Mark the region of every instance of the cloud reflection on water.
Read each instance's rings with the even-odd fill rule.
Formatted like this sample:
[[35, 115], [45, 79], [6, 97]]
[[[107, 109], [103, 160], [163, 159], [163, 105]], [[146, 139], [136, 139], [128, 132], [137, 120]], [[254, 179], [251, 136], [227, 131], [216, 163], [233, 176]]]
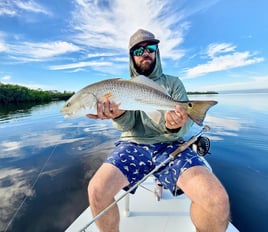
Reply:
[[21, 140], [19, 141], [14, 141], [16, 140], [11, 141], [7, 140], [0, 142], [0, 148], [1, 152], [0, 155], [0, 159], [3, 158], [11, 158], [18, 157], [23, 158], [23, 156], [27, 156], [28, 154], [24, 152], [23, 151], [24, 148], [31, 147], [36, 149], [40, 149], [52, 146], [54, 146], [62, 144], [72, 143], [80, 140], [83, 138], [79, 138], [67, 139], [63, 137], [66, 136], [62, 133], [56, 135], [54, 131], [46, 131], [41, 134], [39, 133], [34, 133], [23, 135], [19, 138]]
[[[49, 226], [56, 227], [61, 230], [75, 218], [82, 202], [87, 203], [85, 196], [86, 190], [76, 187], [74, 188], [80, 190], [70, 196], [70, 191], [64, 188], [83, 183], [86, 185], [89, 179], [103, 161], [112, 145], [111, 140], [114, 141], [118, 134], [116, 130], [112, 128], [111, 122], [106, 121], [106, 123], [90, 119], [64, 120], [60, 118], [56, 121], [51, 123], [48, 118], [44, 117], [45, 122], [29, 119], [33, 124], [26, 124], [19, 120], [14, 128], [10, 128], [8, 124], [0, 129], [2, 131], [10, 129], [8, 134], [1, 133], [0, 136], [0, 193], [1, 197], [0, 202], [1, 207], [0, 212], [1, 217], [0, 222], [0, 231], [4, 230], [25, 197], [29, 198], [23, 208], [16, 217], [16, 221], [20, 221], [20, 218], [27, 217], [28, 212], [27, 208], [33, 208], [40, 206], [40, 194], [44, 196], [54, 195], [55, 188], [61, 188], [65, 197], [64, 208], [68, 207], [69, 203], [78, 207], [73, 207], [73, 213], [70, 213], [68, 217], [60, 222], [55, 223], [55, 218], [60, 217], [59, 212], [63, 206], [58, 205], [59, 209], [53, 209], [53, 212], [47, 212], [47, 216], [39, 216], [37, 219], [43, 227], [44, 223], [41, 223], [47, 217], [48, 222], [44, 222]], [[41, 213], [40, 208], [31, 211], [36, 211], [35, 217]], [[80, 200], [80, 204], [72, 200], [75, 196]], [[51, 185], [55, 180], [58, 180], [56, 186]], [[36, 206], [32, 205], [31, 201], [37, 201]], [[33, 185], [37, 179], [40, 173], [37, 185]], [[81, 201], [81, 194], [84, 196], [84, 201]], [[48, 192], [45, 185], [50, 185]], [[20, 224], [15, 222], [15, 227]], [[59, 194], [53, 197], [58, 198]]]
[[224, 138], [224, 136], [238, 136], [238, 132], [240, 131], [244, 124], [242, 120], [241, 122], [241, 119], [232, 117], [233, 118], [227, 117], [219, 117], [207, 115], [205, 122], [205, 124], [209, 125], [212, 129], [209, 137], [211, 138], [209, 139], [216, 141], [225, 139]]
[[0, 206], [1, 204], [0, 213], [1, 214], [0, 221], [0, 231], [4, 230], [5, 226], [12, 217], [24, 198], [25, 197], [30, 197], [34, 195], [34, 191], [31, 187], [31, 185], [26, 176], [31, 175], [31, 170], [23, 170], [19, 168], [5, 168], [0, 170]]

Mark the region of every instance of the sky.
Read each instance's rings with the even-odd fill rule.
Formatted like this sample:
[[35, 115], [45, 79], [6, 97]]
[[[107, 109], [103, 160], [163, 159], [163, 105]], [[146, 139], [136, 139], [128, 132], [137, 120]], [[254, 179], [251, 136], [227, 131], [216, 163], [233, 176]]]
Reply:
[[6, 84], [16, 84], [35, 89], [67, 91], [77, 91], [91, 83], [110, 78], [119, 78], [129, 79], [129, 66], [128, 45], [129, 37], [140, 28], [151, 31], [160, 41], [159, 46], [164, 74], [174, 75], [180, 78], [188, 91], [218, 91], [268, 88], [268, 18], [267, 14], [268, 4], [267, 0], [168, 0], [128, 0], [4, 0], [0, 0], [0, 82]]

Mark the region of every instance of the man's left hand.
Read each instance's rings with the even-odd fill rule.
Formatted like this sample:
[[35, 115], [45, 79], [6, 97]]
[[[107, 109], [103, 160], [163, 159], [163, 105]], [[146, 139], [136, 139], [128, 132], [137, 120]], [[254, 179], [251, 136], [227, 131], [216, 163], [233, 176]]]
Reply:
[[182, 106], [180, 105], [176, 105], [174, 111], [167, 111], [165, 114], [165, 126], [169, 129], [177, 129], [183, 126], [188, 120], [188, 116], [186, 112]]

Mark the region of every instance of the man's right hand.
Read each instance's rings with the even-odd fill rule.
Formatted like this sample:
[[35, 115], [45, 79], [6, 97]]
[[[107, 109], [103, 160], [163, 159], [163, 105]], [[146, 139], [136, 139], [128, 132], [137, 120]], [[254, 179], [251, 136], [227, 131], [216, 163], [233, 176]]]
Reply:
[[107, 99], [101, 103], [97, 103], [97, 115], [91, 114], [89, 114], [85, 115], [89, 118], [94, 119], [114, 119], [122, 115], [125, 111], [126, 110], [120, 110], [119, 108], [119, 104], [117, 104], [114, 102]]

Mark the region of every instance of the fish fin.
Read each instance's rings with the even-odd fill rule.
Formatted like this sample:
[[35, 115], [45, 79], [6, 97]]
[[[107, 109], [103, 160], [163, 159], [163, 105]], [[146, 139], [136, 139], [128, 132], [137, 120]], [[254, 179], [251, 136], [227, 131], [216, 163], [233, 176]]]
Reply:
[[111, 99], [113, 97], [113, 93], [110, 91], [106, 92], [102, 97], [101, 95], [100, 102], [102, 102], [106, 100]]
[[155, 89], [162, 92], [163, 93], [167, 95], [169, 95], [169, 94], [165, 88], [164, 88], [154, 81], [143, 75], [139, 75], [139, 76], [132, 78], [130, 81], [145, 85]]
[[153, 111], [151, 112], [145, 112], [148, 117], [154, 122], [157, 124], [159, 124], [161, 117], [161, 113], [158, 111]]
[[211, 107], [217, 104], [217, 101], [188, 101], [190, 102], [185, 103], [187, 102], [183, 103], [188, 105], [186, 111], [188, 115], [194, 122], [200, 126], [202, 126], [207, 112]]

